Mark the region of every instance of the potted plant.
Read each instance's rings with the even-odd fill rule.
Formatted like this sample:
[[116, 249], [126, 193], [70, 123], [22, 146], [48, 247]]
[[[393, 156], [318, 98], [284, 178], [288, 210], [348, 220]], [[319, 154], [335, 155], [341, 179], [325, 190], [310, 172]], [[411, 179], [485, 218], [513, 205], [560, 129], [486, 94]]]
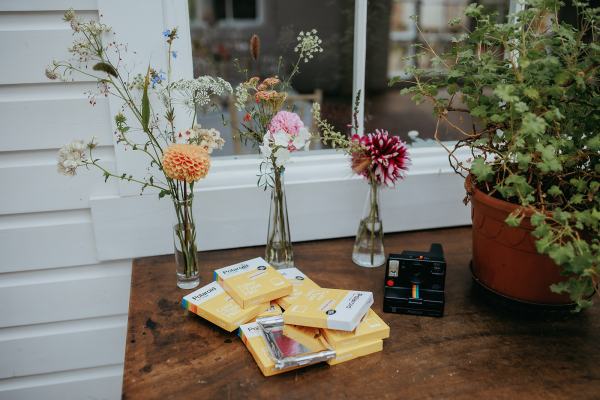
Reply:
[[[600, 10], [580, 1], [573, 1], [578, 14], [576, 27], [560, 19], [561, 3], [551, 0], [526, 0], [524, 9], [508, 17], [508, 22], [500, 23], [480, 5], [470, 4], [464, 14], [471, 19], [471, 30], [453, 39], [451, 50], [439, 55], [424, 38], [418, 58], [426, 52], [433, 62], [435, 71], [411, 68], [410, 86], [401, 90], [410, 94], [415, 102], [431, 101], [438, 121], [458, 130], [462, 137], [451, 147], [445, 145], [453, 168], [466, 177], [467, 200], [471, 200], [473, 224], [473, 273], [476, 280], [497, 293], [516, 300], [539, 304], [558, 304], [575, 303], [578, 310], [591, 304], [591, 296], [598, 288], [600, 277], [600, 47], [598, 43], [598, 18]], [[469, 115], [473, 121], [472, 127], [466, 131], [448, 117], [454, 113]], [[465, 148], [471, 155], [469, 159], [460, 155]], [[391, 83], [408, 81], [394, 78]], [[461, 24], [460, 20], [452, 20], [450, 24]]]

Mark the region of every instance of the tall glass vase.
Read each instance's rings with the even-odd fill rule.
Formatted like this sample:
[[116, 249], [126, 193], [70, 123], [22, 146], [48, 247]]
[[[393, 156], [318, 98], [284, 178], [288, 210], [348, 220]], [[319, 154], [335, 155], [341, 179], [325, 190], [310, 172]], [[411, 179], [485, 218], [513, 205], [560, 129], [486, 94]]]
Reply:
[[181, 201], [175, 201], [175, 206], [177, 217], [177, 222], [173, 228], [177, 282], [177, 287], [184, 289], [192, 289], [198, 286], [200, 282], [197, 254], [196, 237], [196, 230], [192, 210], [192, 204], [193, 196], [191, 194]]
[[371, 178], [369, 185], [369, 189], [363, 212], [363, 216], [360, 221], [353, 248], [352, 259], [355, 264], [364, 267], [379, 267], [385, 263], [385, 255], [383, 241], [383, 229], [380, 212], [379, 197], [380, 199], [380, 186]]
[[290, 233], [284, 181], [282, 168], [275, 168], [271, 198], [268, 232], [265, 258], [272, 266], [278, 269], [290, 268], [294, 266], [293, 257], [293, 252]]

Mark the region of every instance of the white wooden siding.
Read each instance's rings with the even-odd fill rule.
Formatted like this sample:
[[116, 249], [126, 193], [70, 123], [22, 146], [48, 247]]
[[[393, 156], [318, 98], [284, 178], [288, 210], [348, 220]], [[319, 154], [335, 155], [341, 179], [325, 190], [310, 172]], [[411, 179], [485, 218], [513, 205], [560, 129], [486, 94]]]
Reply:
[[0, 3], [0, 119], [0, 275], [0, 399], [120, 399], [131, 270], [131, 259], [100, 262], [97, 256], [89, 199], [93, 196], [118, 196], [117, 184], [105, 184], [95, 171], [85, 172], [71, 179], [56, 173], [56, 153], [58, 148], [70, 140], [97, 136], [100, 146], [98, 153], [109, 167], [114, 167], [115, 157], [108, 100], [100, 98], [92, 108], [83, 92], [96, 86], [81, 79], [72, 82], [50, 82], [44, 75], [44, 67], [55, 58], [64, 55], [72, 37], [71, 29], [60, 19], [65, 10], [72, 6], [85, 18], [99, 18], [97, 1], [63, 0], [8, 0]]

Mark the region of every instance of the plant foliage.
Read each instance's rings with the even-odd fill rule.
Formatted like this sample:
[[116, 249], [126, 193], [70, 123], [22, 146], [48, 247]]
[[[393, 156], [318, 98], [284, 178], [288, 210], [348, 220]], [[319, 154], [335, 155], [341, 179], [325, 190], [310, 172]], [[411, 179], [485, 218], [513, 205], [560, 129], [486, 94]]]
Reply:
[[[591, 305], [590, 294], [597, 290], [600, 276], [600, 111], [599, 80], [600, 54], [598, 17], [600, 10], [580, 0], [573, 3], [577, 11], [577, 27], [566, 23], [558, 16], [562, 4], [553, 0], [526, 0], [524, 10], [509, 16], [506, 23], [498, 23], [495, 15], [486, 12], [482, 5], [470, 4], [464, 13], [471, 21], [471, 30], [453, 40], [452, 48], [445, 54], [437, 54], [425, 40], [419, 53], [429, 53], [438, 69], [434, 72], [412, 67], [410, 85], [402, 91], [412, 95], [414, 101], [432, 101], [437, 118], [460, 131], [461, 138], [449, 151], [451, 163], [458, 173], [471, 175], [479, 188], [489, 194], [521, 206], [506, 221], [509, 225], [518, 226], [526, 215], [534, 227], [537, 250], [551, 257], [569, 279], [552, 287], [555, 292], [567, 292], [580, 308]], [[449, 120], [450, 113], [468, 113], [475, 122], [471, 130], [463, 130]], [[462, 148], [470, 149], [473, 158], [465, 161], [456, 154]], [[403, 81], [395, 78], [391, 83]]]

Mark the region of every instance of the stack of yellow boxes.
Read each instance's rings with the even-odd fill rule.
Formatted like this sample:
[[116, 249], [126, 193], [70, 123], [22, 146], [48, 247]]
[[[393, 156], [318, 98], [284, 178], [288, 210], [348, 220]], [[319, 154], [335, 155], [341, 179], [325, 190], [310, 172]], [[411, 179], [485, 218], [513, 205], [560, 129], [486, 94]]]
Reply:
[[260, 257], [216, 270], [215, 281], [184, 297], [181, 306], [230, 332], [239, 327], [239, 335], [266, 377], [297, 368], [277, 369], [259, 324], [254, 321], [258, 318], [281, 315], [284, 321], [283, 334], [313, 352], [334, 349], [336, 357], [327, 361], [331, 366], [383, 350], [383, 339], [389, 337], [390, 327], [369, 307], [374, 303], [371, 292], [321, 288], [296, 268], [276, 270]]

